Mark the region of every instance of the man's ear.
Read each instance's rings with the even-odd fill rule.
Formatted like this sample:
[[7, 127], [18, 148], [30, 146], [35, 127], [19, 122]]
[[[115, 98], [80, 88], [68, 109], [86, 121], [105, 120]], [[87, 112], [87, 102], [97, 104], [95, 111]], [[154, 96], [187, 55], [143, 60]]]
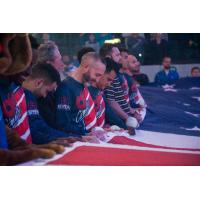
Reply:
[[85, 72], [87, 72], [89, 68], [89, 64], [88, 63], [84, 63], [83, 66], [84, 73]]
[[44, 83], [44, 80], [42, 79], [35, 79], [34, 82], [35, 87], [37, 88], [41, 88]]

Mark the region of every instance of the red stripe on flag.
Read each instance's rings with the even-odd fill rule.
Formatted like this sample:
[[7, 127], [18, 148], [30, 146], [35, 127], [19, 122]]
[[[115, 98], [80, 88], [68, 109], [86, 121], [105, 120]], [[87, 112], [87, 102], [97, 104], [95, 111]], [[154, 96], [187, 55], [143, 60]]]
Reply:
[[177, 153], [165, 152], [154, 151], [142, 150], [135, 150], [127, 149], [113, 148], [101, 147], [85, 146], [81, 146], [72, 151], [65, 155], [61, 158], [55, 161], [50, 162], [47, 164], [56, 165], [83, 165], [106, 166], [162, 166], [196, 166], [200, 165], [200, 155], [198, 154]]
[[115, 137], [111, 139], [108, 143], [117, 144], [131, 145], [136, 146], [148, 147], [159, 148], [169, 149], [182, 150], [198, 151], [200, 151], [200, 149], [183, 148], [179, 148], [171, 147], [161, 146], [157, 145], [149, 144], [142, 142], [134, 140], [136, 139], [132, 139], [122, 136], [115, 136]]

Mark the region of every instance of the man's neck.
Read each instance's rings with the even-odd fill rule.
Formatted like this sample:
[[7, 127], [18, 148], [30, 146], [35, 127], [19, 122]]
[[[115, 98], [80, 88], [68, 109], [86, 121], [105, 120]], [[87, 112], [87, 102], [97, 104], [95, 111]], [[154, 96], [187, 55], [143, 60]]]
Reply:
[[80, 83], [84, 84], [82, 83], [84, 82], [83, 79], [83, 75], [81, 67], [77, 68], [74, 72], [72, 72], [70, 76], [74, 79]]
[[164, 71], [169, 71], [170, 70], [170, 66], [169, 68], [164, 68]]
[[130, 71], [131, 75], [134, 76], [132, 75], [136, 75], [140, 74], [140, 70], [136, 71]]
[[34, 93], [34, 91], [32, 87], [31, 88], [31, 83], [30, 85], [28, 81], [25, 81], [22, 83], [22, 87], [26, 89], [27, 90], [28, 90], [32, 93]]

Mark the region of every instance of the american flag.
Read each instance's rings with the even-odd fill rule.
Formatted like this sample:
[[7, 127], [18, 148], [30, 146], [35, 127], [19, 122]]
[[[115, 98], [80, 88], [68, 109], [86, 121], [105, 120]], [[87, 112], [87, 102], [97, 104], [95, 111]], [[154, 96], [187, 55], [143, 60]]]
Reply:
[[66, 149], [64, 153], [49, 160], [38, 160], [27, 164], [38, 165], [81, 165], [132, 166], [139, 166], [143, 165], [150, 166], [189, 166], [200, 165], [200, 78], [185, 78], [178, 81], [176, 85], [161, 87], [141, 87], [140, 90], [148, 106], [147, 114], [143, 123], [136, 132], [136, 136], [131, 136], [127, 133], [123, 131], [107, 132], [106, 141], [99, 144], [84, 143], [78, 142], [71, 147]]

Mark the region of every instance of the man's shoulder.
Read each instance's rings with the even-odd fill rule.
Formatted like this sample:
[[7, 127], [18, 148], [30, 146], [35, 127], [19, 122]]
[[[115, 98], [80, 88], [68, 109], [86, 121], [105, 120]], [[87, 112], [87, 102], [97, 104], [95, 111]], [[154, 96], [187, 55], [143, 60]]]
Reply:
[[55, 91], [65, 90], [69, 90], [73, 85], [71, 80], [72, 79], [68, 77], [64, 79], [58, 86], [57, 90]]
[[158, 71], [156, 75], [159, 75], [157, 76], [165, 74], [165, 72], [162, 68], [162, 70]]
[[90, 93], [98, 93], [100, 90], [98, 88], [91, 86], [89, 86], [88, 89]]
[[171, 73], [172, 72], [177, 72], [177, 71], [176, 67], [172, 66], [170, 68]]
[[35, 102], [36, 98], [32, 92], [30, 90], [23, 88], [25, 96], [26, 96], [26, 99], [30, 100], [34, 100]]

